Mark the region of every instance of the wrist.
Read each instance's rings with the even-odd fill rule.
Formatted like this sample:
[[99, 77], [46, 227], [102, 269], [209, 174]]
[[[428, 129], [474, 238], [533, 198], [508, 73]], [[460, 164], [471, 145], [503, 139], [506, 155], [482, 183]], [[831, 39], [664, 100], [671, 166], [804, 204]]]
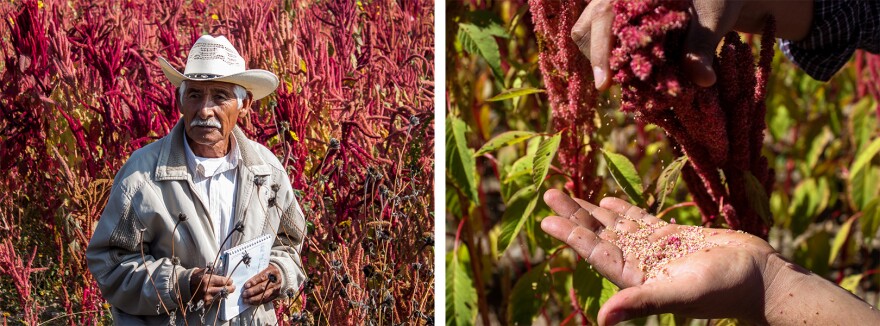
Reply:
[[736, 31], [758, 34], [762, 33], [769, 17], [774, 17], [776, 23], [775, 37], [793, 41], [801, 40], [806, 37], [810, 30], [812, 24], [813, 10], [813, 0], [800, 0], [796, 1], [745, 1], [737, 20]]
[[776, 21], [776, 37], [792, 41], [796, 41], [804, 39], [808, 34], [812, 25], [814, 0], [801, 0], [796, 2], [782, 1], [767, 1], [767, 14], [773, 16]]
[[757, 321], [761, 324], [777, 324], [784, 323], [790, 317], [780, 314], [782, 308], [790, 305], [791, 298], [796, 295], [800, 297], [801, 285], [813, 274], [808, 270], [790, 262], [777, 253], [769, 255], [763, 273], [765, 290], [764, 293], [765, 299], [762, 311]]
[[194, 292], [191, 287], [193, 284], [192, 280], [192, 276], [197, 269], [196, 267], [192, 269], [182, 269], [178, 271], [177, 278], [177, 288], [179, 291], [178, 295], [181, 302], [186, 302], [190, 301]]

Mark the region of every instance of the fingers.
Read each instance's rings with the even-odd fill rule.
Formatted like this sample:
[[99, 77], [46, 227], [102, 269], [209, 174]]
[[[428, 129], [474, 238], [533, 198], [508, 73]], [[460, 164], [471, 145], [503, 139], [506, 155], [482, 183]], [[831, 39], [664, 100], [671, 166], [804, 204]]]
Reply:
[[584, 208], [563, 192], [555, 189], [551, 189], [544, 193], [544, 200], [552, 210], [560, 216], [573, 220], [578, 224], [592, 231], [597, 232], [601, 229], [604, 223], [596, 219]]
[[266, 269], [253, 277], [245, 283], [242, 295], [243, 300], [246, 304], [255, 305], [270, 301], [275, 297], [280, 287], [280, 282], [278, 282], [277, 275], [278, 269], [271, 265]]
[[219, 287], [227, 285], [232, 285], [232, 279], [230, 278], [217, 275], [210, 274], [202, 276], [204, 280], [205, 287]]
[[206, 293], [213, 296], [217, 296], [224, 288], [226, 289], [226, 293], [232, 293], [236, 290], [234, 285], [226, 285], [224, 286], [214, 286], [207, 288]]
[[641, 220], [647, 223], [652, 224], [660, 222], [664, 222], [662, 220], [649, 213], [643, 209], [619, 198], [613, 197], [605, 197], [600, 202], [599, 207], [603, 208], [620, 215], [631, 220]]
[[613, 13], [610, 1], [602, 0], [597, 0], [590, 3], [581, 14], [578, 20], [572, 28], [571, 35], [572, 39], [584, 55], [588, 57], [593, 68], [595, 87], [600, 90], [604, 90], [608, 88], [610, 84], [610, 79], [608, 78], [609, 64], [609, 57], [613, 41], [611, 30], [613, 19]]
[[712, 65], [718, 43], [725, 34], [734, 28], [742, 7], [742, 2], [732, 1], [694, 1], [691, 14], [695, 19], [691, 21], [684, 45], [685, 55], [683, 65], [684, 70], [698, 86], [707, 87], [713, 85], [717, 79]]
[[230, 284], [231, 285], [209, 286], [205, 288], [202, 296], [202, 300], [204, 300], [205, 304], [210, 305], [214, 304], [216, 300], [221, 300], [226, 298], [228, 294], [235, 292], [235, 286]]
[[246, 283], [244, 289], [242, 293], [242, 297], [246, 300], [254, 296], [258, 296], [259, 294], [263, 293], [268, 286], [268, 280], [264, 280], [260, 282], [250, 282]]
[[[602, 223], [606, 229], [613, 225], [612, 229], [628, 232], [634, 232], [638, 229], [638, 225], [634, 222], [630, 220], [622, 218], [621, 215], [596, 206], [584, 200], [577, 198], [572, 199], [581, 206], [583, 210], [586, 210], [594, 218]], [[593, 231], [598, 234], [598, 231]]]
[[712, 31], [699, 24], [691, 22], [684, 46], [685, 54], [682, 65], [685, 74], [689, 76], [693, 82], [702, 87], [710, 87], [716, 82], [717, 78], [712, 66], [715, 54], [715, 49], [721, 38], [720, 36], [716, 36]]
[[579, 225], [595, 233], [599, 234], [603, 228], [610, 228], [627, 232], [633, 232], [638, 229], [638, 225], [631, 221], [623, 218], [618, 214], [592, 204], [580, 199], [570, 197], [563, 192], [555, 189], [551, 189], [544, 193], [544, 199], [550, 208], [560, 216], [570, 219]]
[[589, 5], [595, 5], [594, 10], [595, 15], [592, 24], [590, 41], [590, 61], [593, 70], [595, 86], [600, 91], [608, 88], [610, 84], [610, 78], [608, 78], [609, 64], [609, 58], [613, 43], [612, 30], [613, 12], [609, 1], [594, 1], [596, 2]]
[[621, 250], [611, 243], [601, 238], [591, 231], [566, 218], [555, 216], [550, 216], [541, 221], [541, 228], [550, 235], [566, 243], [590, 264], [600, 273], [616, 284], [623, 286], [629, 286], [637, 284], [641, 281], [642, 275], [640, 271], [632, 270], [631, 266], [627, 265]]
[[249, 286], [246, 285], [244, 292], [242, 292], [242, 299], [246, 304], [255, 305], [270, 301], [275, 297], [280, 287], [280, 283], [267, 280], [263, 282], [253, 284]]
[[571, 37], [574, 42], [585, 56], [590, 56], [591, 18], [591, 7], [588, 5], [581, 14], [571, 31]]
[[689, 299], [681, 288], [682, 284], [670, 282], [655, 282], [631, 287], [622, 290], [610, 298], [600, 309], [598, 316], [598, 325], [614, 325], [623, 321], [650, 315], [671, 312]]
[[199, 298], [205, 301], [205, 303], [210, 305], [219, 297], [226, 297], [220, 293], [225, 289], [226, 294], [233, 293], [236, 289], [232, 282], [231, 278], [210, 274], [206, 274], [202, 271], [197, 271], [198, 272], [202, 272], [200, 279], [198, 282], [198, 287], [193, 293], [193, 298]]

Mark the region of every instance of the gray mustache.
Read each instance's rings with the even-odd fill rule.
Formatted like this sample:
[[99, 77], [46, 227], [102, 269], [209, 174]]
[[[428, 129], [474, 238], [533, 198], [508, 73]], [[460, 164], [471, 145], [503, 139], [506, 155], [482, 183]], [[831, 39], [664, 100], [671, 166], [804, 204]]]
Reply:
[[220, 122], [216, 119], [210, 119], [206, 120], [197, 118], [191, 122], [190, 126], [193, 127], [211, 127], [218, 128], [218, 129], [222, 127]]

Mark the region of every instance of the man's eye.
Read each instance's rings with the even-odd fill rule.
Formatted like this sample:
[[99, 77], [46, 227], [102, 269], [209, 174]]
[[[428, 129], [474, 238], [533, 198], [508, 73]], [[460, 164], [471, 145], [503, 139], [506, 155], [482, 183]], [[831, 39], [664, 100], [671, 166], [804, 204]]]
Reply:
[[193, 99], [197, 99], [201, 97], [201, 94], [195, 93], [190, 93], [188, 96], [188, 98]]

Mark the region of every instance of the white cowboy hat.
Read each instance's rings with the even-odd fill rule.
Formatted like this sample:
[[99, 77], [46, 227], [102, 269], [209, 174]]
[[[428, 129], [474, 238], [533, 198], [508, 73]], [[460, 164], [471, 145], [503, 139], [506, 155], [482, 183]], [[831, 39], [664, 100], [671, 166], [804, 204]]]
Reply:
[[212, 81], [233, 83], [242, 86], [251, 92], [254, 100], [258, 100], [272, 93], [277, 87], [279, 83], [278, 77], [269, 71], [258, 69], [246, 69], [244, 60], [228, 39], [223, 36], [215, 37], [208, 35], [202, 35], [193, 45], [188, 55], [185, 70], [181, 73], [170, 65], [164, 58], [158, 58], [161, 68], [167, 78], [178, 88], [183, 80], [202, 81]]

